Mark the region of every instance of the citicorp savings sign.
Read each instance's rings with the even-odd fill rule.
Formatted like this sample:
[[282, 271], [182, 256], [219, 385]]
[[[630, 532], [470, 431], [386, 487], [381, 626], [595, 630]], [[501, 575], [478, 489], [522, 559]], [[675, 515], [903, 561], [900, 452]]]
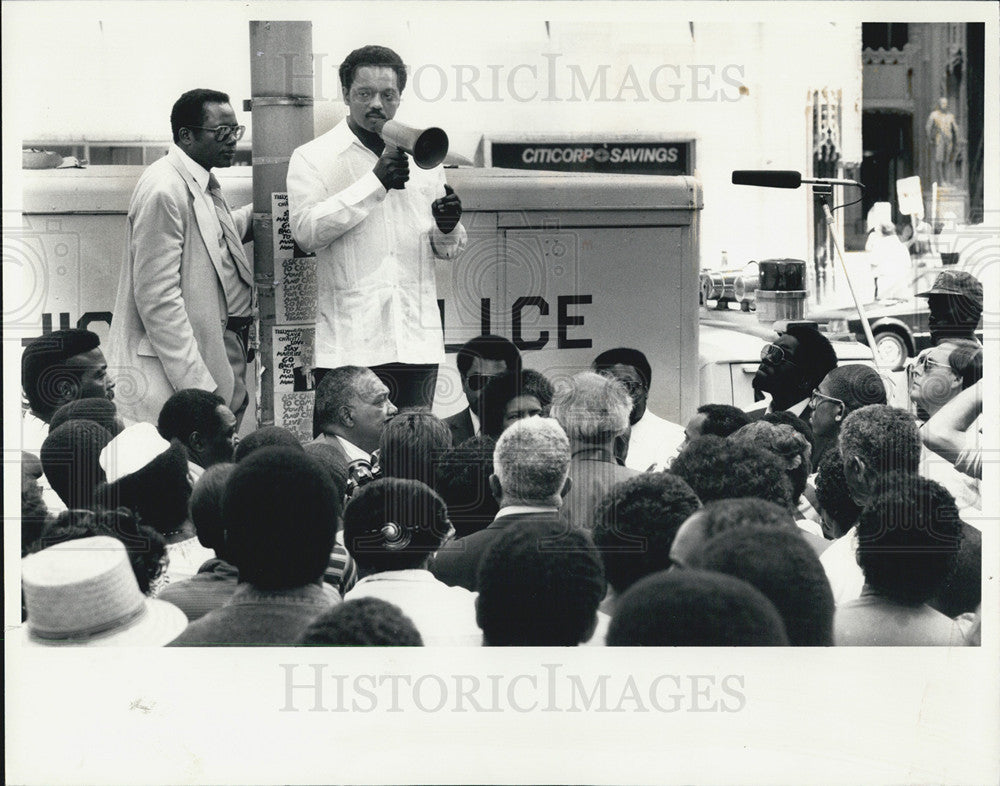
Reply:
[[487, 142], [490, 158], [487, 163], [494, 167], [519, 169], [630, 174], [691, 175], [694, 167], [694, 141], [665, 142], [659, 141], [632, 142], [628, 141], [581, 142], [577, 141], [513, 142], [492, 140]]

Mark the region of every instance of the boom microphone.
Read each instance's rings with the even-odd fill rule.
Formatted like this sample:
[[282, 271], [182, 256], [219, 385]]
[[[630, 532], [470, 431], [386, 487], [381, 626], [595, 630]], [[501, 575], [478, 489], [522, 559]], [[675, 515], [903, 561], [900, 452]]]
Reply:
[[746, 185], [792, 189], [799, 188], [802, 182], [801, 175], [798, 171], [790, 170], [737, 170], [732, 172], [732, 183], [738, 185]]
[[836, 185], [861, 187], [861, 184], [853, 180], [821, 178], [803, 178], [800, 172], [792, 170], [734, 170], [732, 174], [732, 183], [736, 185], [745, 185], [776, 188], [793, 189], [799, 188], [801, 184]]

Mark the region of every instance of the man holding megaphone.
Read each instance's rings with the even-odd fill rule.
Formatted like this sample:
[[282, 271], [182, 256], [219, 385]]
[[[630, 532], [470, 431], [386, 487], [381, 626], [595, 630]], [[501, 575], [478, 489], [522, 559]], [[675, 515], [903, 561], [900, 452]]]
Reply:
[[318, 380], [327, 369], [347, 365], [368, 366], [384, 381], [396, 406], [432, 406], [438, 365], [444, 360], [443, 336], [437, 302], [434, 259], [456, 259], [468, 237], [460, 222], [462, 201], [446, 183], [441, 163], [447, 152], [447, 136], [439, 129], [416, 130], [394, 120], [407, 77], [405, 66], [397, 53], [382, 46], [367, 46], [350, 53], [338, 69], [349, 116], [325, 134], [295, 150], [289, 163], [287, 179], [291, 231], [300, 249], [316, 253], [318, 296], [314, 371]]

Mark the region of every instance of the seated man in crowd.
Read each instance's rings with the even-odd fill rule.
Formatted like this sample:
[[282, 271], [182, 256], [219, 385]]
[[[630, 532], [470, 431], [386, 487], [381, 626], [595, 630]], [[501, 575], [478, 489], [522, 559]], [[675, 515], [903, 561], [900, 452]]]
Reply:
[[788, 411], [808, 422], [811, 412], [809, 405], [811, 394], [820, 384], [827, 374], [837, 366], [837, 356], [829, 340], [810, 324], [790, 323], [774, 342], [766, 346], [762, 351], [761, 362], [752, 382], [756, 400], [761, 401], [767, 393], [771, 397], [766, 408], [755, 407], [747, 412], [755, 420], [770, 411]]
[[591, 372], [584, 372], [574, 376], [568, 385], [561, 387], [553, 402], [552, 415], [559, 423], [569, 438], [571, 450], [570, 475], [572, 483], [559, 513], [568, 526], [590, 530], [594, 527], [594, 517], [596, 509], [607, 493], [615, 484], [638, 475], [639, 471], [617, 464], [614, 451], [615, 439], [627, 433], [631, 404], [627, 391], [617, 380]]
[[864, 584], [860, 597], [838, 605], [835, 621], [835, 640], [839, 646], [943, 646], [964, 644], [964, 638], [958, 623], [926, 605], [951, 571], [961, 543], [961, 522], [950, 494], [938, 484], [914, 474], [896, 473], [885, 478], [861, 514], [857, 528], [857, 560], [864, 575]]
[[346, 476], [348, 466], [357, 461], [365, 462], [370, 468], [373, 452], [377, 449], [385, 423], [396, 414], [397, 410], [390, 400], [388, 387], [369, 369], [355, 366], [343, 366], [326, 372], [316, 389], [313, 419], [314, 442], [329, 444], [339, 456]]
[[219, 395], [196, 388], [175, 391], [164, 404], [158, 416], [157, 431], [167, 442], [178, 439], [184, 447], [188, 457], [192, 486], [204, 470], [217, 463], [233, 462], [235, 447], [239, 440], [236, 434], [237, 419]]
[[606, 640], [607, 646], [786, 646], [788, 641], [781, 615], [767, 597], [748, 583], [724, 574], [695, 570], [669, 570], [650, 575], [633, 585], [620, 600], [610, 625]]
[[685, 430], [679, 425], [661, 418], [648, 409], [647, 403], [652, 375], [650, 363], [644, 354], [636, 349], [621, 347], [601, 352], [592, 363], [594, 371], [612, 377], [622, 383], [631, 398], [632, 406], [629, 416], [630, 431], [628, 435], [628, 446], [624, 462], [625, 466], [640, 472], [648, 470], [655, 465], [662, 468], [667, 467], [684, 440]]
[[344, 597], [345, 601], [373, 597], [395, 604], [413, 622], [426, 646], [457, 645], [480, 645], [481, 636], [475, 617], [475, 594], [462, 587], [448, 586], [434, 577], [427, 568], [432, 556], [453, 533], [443, 500], [425, 484], [411, 480], [384, 478], [360, 487], [344, 511], [344, 532], [345, 544], [357, 564], [361, 579]]
[[482, 413], [482, 433], [497, 439], [504, 430], [518, 420], [536, 415], [548, 416], [554, 392], [551, 382], [540, 373], [530, 369], [525, 369], [520, 372], [505, 372], [492, 379], [486, 386], [481, 395], [480, 406]]
[[318, 464], [301, 451], [279, 447], [258, 450], [236, 466], [225, 488], [222, 511], [226, 551], [239, 572], [239, 583], [232, 597], [223, 605], [190, 624], [171, 646], [291, 646], [314, 619], [341, 600], [338, 593], [323, 582], [341, 503], [331, 478]]
[[452, 444], [457, 445], [481, 433], [481, 419], [480, 400], [483, 389], [490, 380], [504, 372], [521, 373], [521, 356], [516, 346], [508, 339], [495, 335], [480, 335], [465, 343], [456, 355], [456, 364], [461, 379], [462, 387], [468, 406], [444, 421], [452, 433]]
[[493, 458], [494, 471], [489, 480], [491, 490], [499, 506], [495, 519], [485, 529], [451, 542], [438, 552], [431, 566], [432, 573], [445, 584], [476, 590], [478, 569], [483, 555], [504, 529], [522, 521], [530, 521], [546, 524], [559, 521], [559, 508], [571, 484], [568, 476], [570, 461], [570, 442], [555, 419], [535, 417], [518, 421], [503, 433], [497, 443]]
[[730, 530], [707, 541], [702, 549], [694, 554], [690, 561], [694, 568], [722, 573], [744, 580], [764, 594], [781, 613], [790, 645], [795, 646], [829, 646], [833, 644], [834, 601], [828, 580], [816, 554], [796, 533], [777, 528], [764, 528], [751, 526]]
[[614, 486], [602, 501], [596, 516], [593, 538], [604, 562], [606, 577], [610, 586], [601, 608], [605, 613], [613, 614], [616, 601], [630, 586], [643, 577], [670, 567], [670, 551], [675, 535], [681, 526], [700, 506], [697, 496], [683, 480], [668, 472], [642, 473]]
[[506, 528], [486, 551], [478, 572], [479, 595], [476, 601], [477, 622], [482, 630], [484, 646], [576, 646], [588, 642], [598, 625], [598, 607], [605, 593], [604, 572], [600, 557], [587, 533], [581, 530], [568, 531], [558, 522], [542, 523], [525, 521]]
[[48, 424], [54, 412], [62, 405], [79, 399], [94, 398], [114, 399], [114, 383], [107, 374], [107, 363], [100, 348], [100, 340], [97, 334], [84, 329], [68, 329], [49, 332], [32, 340], [24, 349], [21, 360], [22, 390], [29, 406], [22, 415], [22, 448], [36, 456], [48, 431]]
[[871, 404], [887, 404], [886, 385], [875, 369], [862, 364], [846, 364], [830, 371], [812, 394], [809, 405], [811, 411], [809, 423], [813, 431], [815, 443], [812, 465], [817, 468], [825, 452], [837, 449], [837, 440], [843, 419], [853, 411]]
[[743, 426], [749, 423], [750, 419], [745, 412], [731, 405], [719, 404], [704, 404], [699, 407], [684, 429], [684, 445], [701, 436], [712, 435], [726, 438]]
[[[96, 333], [81, 329], [67, 329], [50, 332], [34, 339], [24, 348], [21, 359], [22, 392], [29, 408], [22, 410], [21, 433], [21, 448], [28, 453], [40, 458], [42, 444], [49, 432], [50, 421], [56, 410], [66, 403], [82, 399], [103, 398], [110, 400], [114, 398], [114, 383], [107, 373], [107, 362], [100, 348], [100, 340]], [[43, 500], [50, 511], [57, 512], [64, 509], [63, 503], [52, 489], [46, 477], [42, 475], [36, 479], [42, 491]]]

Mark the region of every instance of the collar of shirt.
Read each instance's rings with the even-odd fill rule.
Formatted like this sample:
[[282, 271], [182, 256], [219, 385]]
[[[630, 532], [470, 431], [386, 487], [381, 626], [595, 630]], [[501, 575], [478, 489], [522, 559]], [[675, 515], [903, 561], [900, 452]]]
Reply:
[[189, 460], [188, 463], [188, 477], [189, 481], [193, 487], [201, 477], [205, 470], [199, 465], [194, 462]]
[[210, 176], [210, 172], [188, 156], [178, 145], [173, 145], [179, 153], [182, 161], [203, 192], [207, 192]]
[[372, 458], [371, 454], [363, 450], [348, 440], [337, 434], [336, 438], [339, 442], [350, 460], [353, 461], [361, 459], [371, 462]]
[[531, 513], [551, 513], [558, 514], [558, 508], [545, 506], [515, 505], [511, 505], [500, 508], [494, 518], [497, 519], [509, 516]]
[[473, 433], [477, 436], [481, 435], [481, 424], [480, 420], [470, 406], [469, 411], [470, 418], [473, 426]]
[[437, 583], [438, 579], [428, 570], [420, 568], [407, 569], [384, 571], [366, 576], [362, 578], [355, 584], [355, 588], [367, 583], [391, 581], [397, 581], [427, 583]]
[[[806, 398], [788, 407], [785, 411], [796, 416], [800, 416], [810, 401], [810, 398]], [[774, 412], [773, 406], [773, 402], [769, 402], [766, 411], [767, 415]]]
[[227, 605], [272, 603], [277, 604], [290, 604], [313, 605], [324, 607], [337, 603], [340, 599], [339, 593], [326, 584], [321, 585], [315, 583], [293, 588], [277, 590], [267, 590], [259, 589], [248, 583], [240, 583]]
[[602, 446], [594, 446], [590, 447], [584, 447], [573, 450], [571, 458], [574, 460], [591, 461], [615, 463], [615, 457], [613, 452]]

